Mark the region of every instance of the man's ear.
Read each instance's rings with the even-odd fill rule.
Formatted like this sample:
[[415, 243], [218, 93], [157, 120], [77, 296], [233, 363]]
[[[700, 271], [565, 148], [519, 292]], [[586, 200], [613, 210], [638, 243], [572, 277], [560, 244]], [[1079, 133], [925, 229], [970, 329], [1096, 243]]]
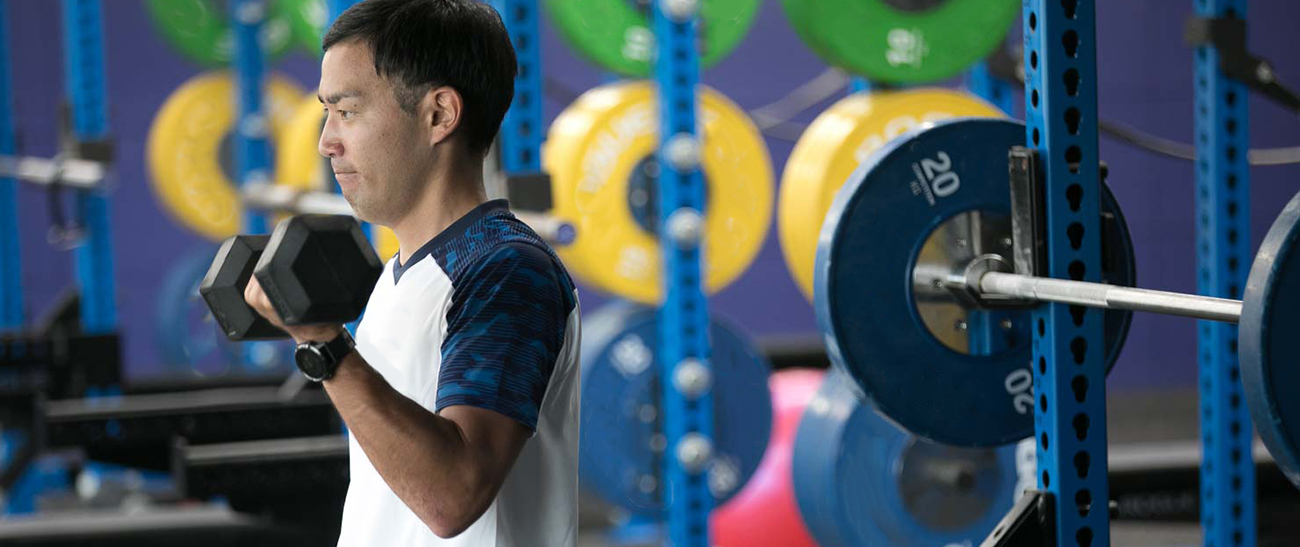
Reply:
[[448, 139], [454, 132], [459, 125], [463, 111], [463, 101], [460, 93], [450, 86], [433, 87], [426, 93], [422, 100], [423, 121], [430, 130], [430, 145], [435, 145]]

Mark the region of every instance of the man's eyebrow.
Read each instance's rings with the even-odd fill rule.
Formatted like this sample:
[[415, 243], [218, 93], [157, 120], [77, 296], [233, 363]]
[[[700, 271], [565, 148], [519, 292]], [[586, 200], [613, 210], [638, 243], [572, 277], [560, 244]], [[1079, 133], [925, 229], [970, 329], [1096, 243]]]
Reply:
[[318, 92], [317, 97], [322, 104], [336, 104], [340, 101], [346, 98], [358, 98], [363, 95], [357, 91], [346, 90], [341, 92], [335, 93], [325, 97], [322, 97]]

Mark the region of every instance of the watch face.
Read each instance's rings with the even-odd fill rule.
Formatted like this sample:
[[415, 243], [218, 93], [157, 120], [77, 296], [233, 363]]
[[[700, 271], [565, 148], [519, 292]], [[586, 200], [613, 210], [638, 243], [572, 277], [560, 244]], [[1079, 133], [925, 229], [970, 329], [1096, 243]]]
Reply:
[[298, 348], [295, 352], [295, 359], [300, 370], [306, 375], [311, 378], [320, 378], [324, 376], [325, 370], [325, 359], [316, 348], [308, 346]]

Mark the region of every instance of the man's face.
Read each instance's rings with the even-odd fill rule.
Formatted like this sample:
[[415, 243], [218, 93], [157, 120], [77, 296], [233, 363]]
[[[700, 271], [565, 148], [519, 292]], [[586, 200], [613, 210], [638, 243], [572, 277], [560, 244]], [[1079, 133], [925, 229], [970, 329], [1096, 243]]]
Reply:
[[344, 196], [361, 219], [389, 227], [401, 220], [414, 205], [430, 171], [433, 154], [428, 128], [423, 127], [420, 108], [414, 116], [402, 110], [395, 97], [393, 83], [376, 74], [370, 47], [357, 41], [348, 41], [333, 45], [324, 55], [318, 92], [327, 116], [318, 145], [318, 152], [329, 159]]

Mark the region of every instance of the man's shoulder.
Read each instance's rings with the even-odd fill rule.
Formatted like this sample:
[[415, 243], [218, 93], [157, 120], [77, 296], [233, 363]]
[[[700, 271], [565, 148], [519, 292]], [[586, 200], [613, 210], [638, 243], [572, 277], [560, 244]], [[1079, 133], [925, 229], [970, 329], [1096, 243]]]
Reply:
[[531, 278], [548, 278], [563, 285], [572, 285], [567, 272], [553, 249], [530, 227], [510, 214], [506, 212], [487, 216], [466, 231], [459, 240], [458, 250], [445, 261], [444, 266], [455, 284], [459, 285], [483, 275], [508, 275], [520, 277], [523, 282]]

